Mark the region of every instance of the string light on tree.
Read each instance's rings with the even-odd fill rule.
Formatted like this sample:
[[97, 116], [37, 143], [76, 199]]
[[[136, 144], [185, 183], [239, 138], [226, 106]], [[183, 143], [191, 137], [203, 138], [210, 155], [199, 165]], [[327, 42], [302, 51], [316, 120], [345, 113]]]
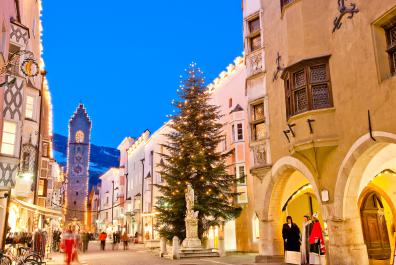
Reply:
[[171, 103], [175, 108], [171, 117], [174, 121], [170, 126], [173, 130], [165, 136], [170, 140], [165, 146], [168, 154], [164, 157], [164, 162], [160, 173], [166, 184], [156, 184], [163, 196], [159, 197], [156, 209], [159, 213], [158, 217], [158, 230], [161, 235], [171, 240], [176, 234], [182, 240], [185, 236], [184, 224], [185, 212], [185, 201], [184, 194], [187, 184], [191, 184], [197, 196], [195, 206], [197, 211], [199, 208], [198, 223], [198, 232], [201, 237], [204, 232], [204, 227], [234, 218], [239, 215], [241, 208], [233, 204], [235, 179], [227, 173], [225, 160], [228, 155], [218, 152], [217, 148], [223, 140], [222, 130], [223, 126], [219, 121], [220, 115], [218, 107], [209, 104], [210, 94], [204, 84], [203, 72], [198, 68], [196, 63], [192, 62], [180, 81], [180, 90], [176, 92], [179, 98]]

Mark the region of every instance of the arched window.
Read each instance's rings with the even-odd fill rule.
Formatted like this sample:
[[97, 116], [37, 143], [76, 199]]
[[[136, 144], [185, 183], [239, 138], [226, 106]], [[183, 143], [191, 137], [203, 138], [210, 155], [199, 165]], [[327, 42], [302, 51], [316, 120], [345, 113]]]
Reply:
[[84, 141], [84, 133], [80, 130], [78, 131], [77, 131], [75, 135], [75, 139], [76, 143], [83, 143]]

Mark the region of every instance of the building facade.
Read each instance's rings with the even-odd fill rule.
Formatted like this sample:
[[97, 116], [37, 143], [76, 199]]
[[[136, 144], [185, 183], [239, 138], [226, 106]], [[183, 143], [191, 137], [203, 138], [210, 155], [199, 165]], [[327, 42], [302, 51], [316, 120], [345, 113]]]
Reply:
[[51, 219], [61, 217], [61, 212], [46, 209], [47, 189], [46, 180], [52, 163], [53, 163], [51, 146], [52, 136], [52, 114], [50, 92], [45, 77], [41, 55], [41, 1], [30, 0], [21, 2], [9, 0], [0, 2], [0, 87], [0, 106], [2, 113], [0, 120], [1, 136], [0, 157], [0, 236], [1, 240], [0, 247], [4, 247], [2, 243], [4, 239], [7, 225], [11, 228], [11, 232], [31, 232], [37, 228], [45, 228]]
[[109, 234], [119, 230], [121, 228], [117, 225], [121, 225], [120, 219], [122, 220], [121, 214], [125, 211], [120, 203], [121, 193], [119, 183], [119, 168], [111, 168], [99, 177], [101, 182], [99, 192], [100, 203], [99, 207], [98, 216], [98, 231], [104, 231]]
[[[301, 228], [303, 214], [319, 212], [325, 235], [327, 250], [326, 256], [329, 264], [387, 264], [392, 263], [395, 243], [394, 225], [395, 221], [395, 146], [396, 132], [394, 106], [396, 102], [395, 53], [395, 36], [396, 2], [387, 0], [374, 3], [362, 0], [348, 1], [335, 1], [289, 0], [273, 1], [243, 0], [245, 47], [248, 91], [261, 87], [264, 97], [265, 160], [262, 167], [252, 167], [255, 209], [260, 221], [260, 240], [258, 261], [273, 260], [283, 257], [283, 244], [281, 229], [287, 215], [291, 216]], [[249, 60], [256, 52], [261, 54], [261, 64], [257, 65], [258, 60]], [[250, 133], [254, 135], [254, 125]]]
[[66, 202], [65, 206], [66, 210], [65, 217], [67, 224], [72, 223], [76, 224], [82, 229], [87, 226], [88, 185], [89, 177], [90, 145], [91, 121], [83, 104], [79, 104], [69, 123], [68, 150], [66, 180], [67, 178], [66, 195]]

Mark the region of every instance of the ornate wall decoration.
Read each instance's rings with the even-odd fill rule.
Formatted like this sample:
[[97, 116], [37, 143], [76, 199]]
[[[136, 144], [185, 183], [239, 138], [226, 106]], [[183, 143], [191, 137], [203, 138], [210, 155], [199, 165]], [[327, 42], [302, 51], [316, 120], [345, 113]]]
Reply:
[[[23, 88], [23, 80], [20, 78], [16, 78], [15, 82], [7, 83], [7, 86], [5, 87], [4, 98], [3, 117], [12, 120], [21, 120], [22, 116], [21, 110], [23, 102], [22, 92]], [[14, 77], [8, 76], [7, 75], [6, 80], [6, 82]]]
[[13, 23], [11, 23], [10, 41], [12, 41], [18, 44], [23, 46], [27, 45], [29, 37], [29, 34], [27, 29], [23, 28], [20, 26]]
[[255, 166], [261, 166], [266, 164], [266, 152], [264, 143], [259, 145], [253, 146], [254, 165]]
[[249, 73], [250, 71], [249, 76], [254, 75], [264, 70], [263, 69], [262, 55], [260, 51], [259, 53], [253, 54], [249, 56], [248, 61], [248, 66], [250, 70]]
[[37, 147], [31, 144], [30, 140], [29, 143], [27, 143], [23, 144], [21, 152], [20, 172], [23, 173], [34, 173], [34, 170], [36, 165]]
[[334, 24], [332, 32], [334, 33], [336, 30], [341, 28], [342, 24], [342, 17], [343, 19], [344, 15], [348, 14], [350, 15], [346, 18], [350, 19], [353, 18], [354, 14], [359, 12], [359, 9], [357, 8], [355, 3], [351, 3], [349, 8], [345, 6], [345, 0], [338, 0], [338, 9], [340, 13], [334, 20], [333, 24]]
[[18, 166], [19, 165], [14, 165], [6, 163], [0, 163], [0, 186], [5, 187], [14, 187], [15, 185], [15, 178]]

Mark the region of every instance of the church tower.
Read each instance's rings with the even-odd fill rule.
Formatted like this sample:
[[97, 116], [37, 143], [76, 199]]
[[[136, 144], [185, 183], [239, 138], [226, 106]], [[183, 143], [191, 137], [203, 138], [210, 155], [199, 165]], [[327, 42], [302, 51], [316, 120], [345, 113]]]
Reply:
[[68, 147], [67, 170], [66, 202], [66, 224], [73, 223], [77, 224], [83, 229], [87, 224], [87, 206], [88, 194], [89, 172], [90, 150], [90, 143], [91, 121], [83, 104], [79, 104], [77, 109], [71, 118], [69, 124]]

